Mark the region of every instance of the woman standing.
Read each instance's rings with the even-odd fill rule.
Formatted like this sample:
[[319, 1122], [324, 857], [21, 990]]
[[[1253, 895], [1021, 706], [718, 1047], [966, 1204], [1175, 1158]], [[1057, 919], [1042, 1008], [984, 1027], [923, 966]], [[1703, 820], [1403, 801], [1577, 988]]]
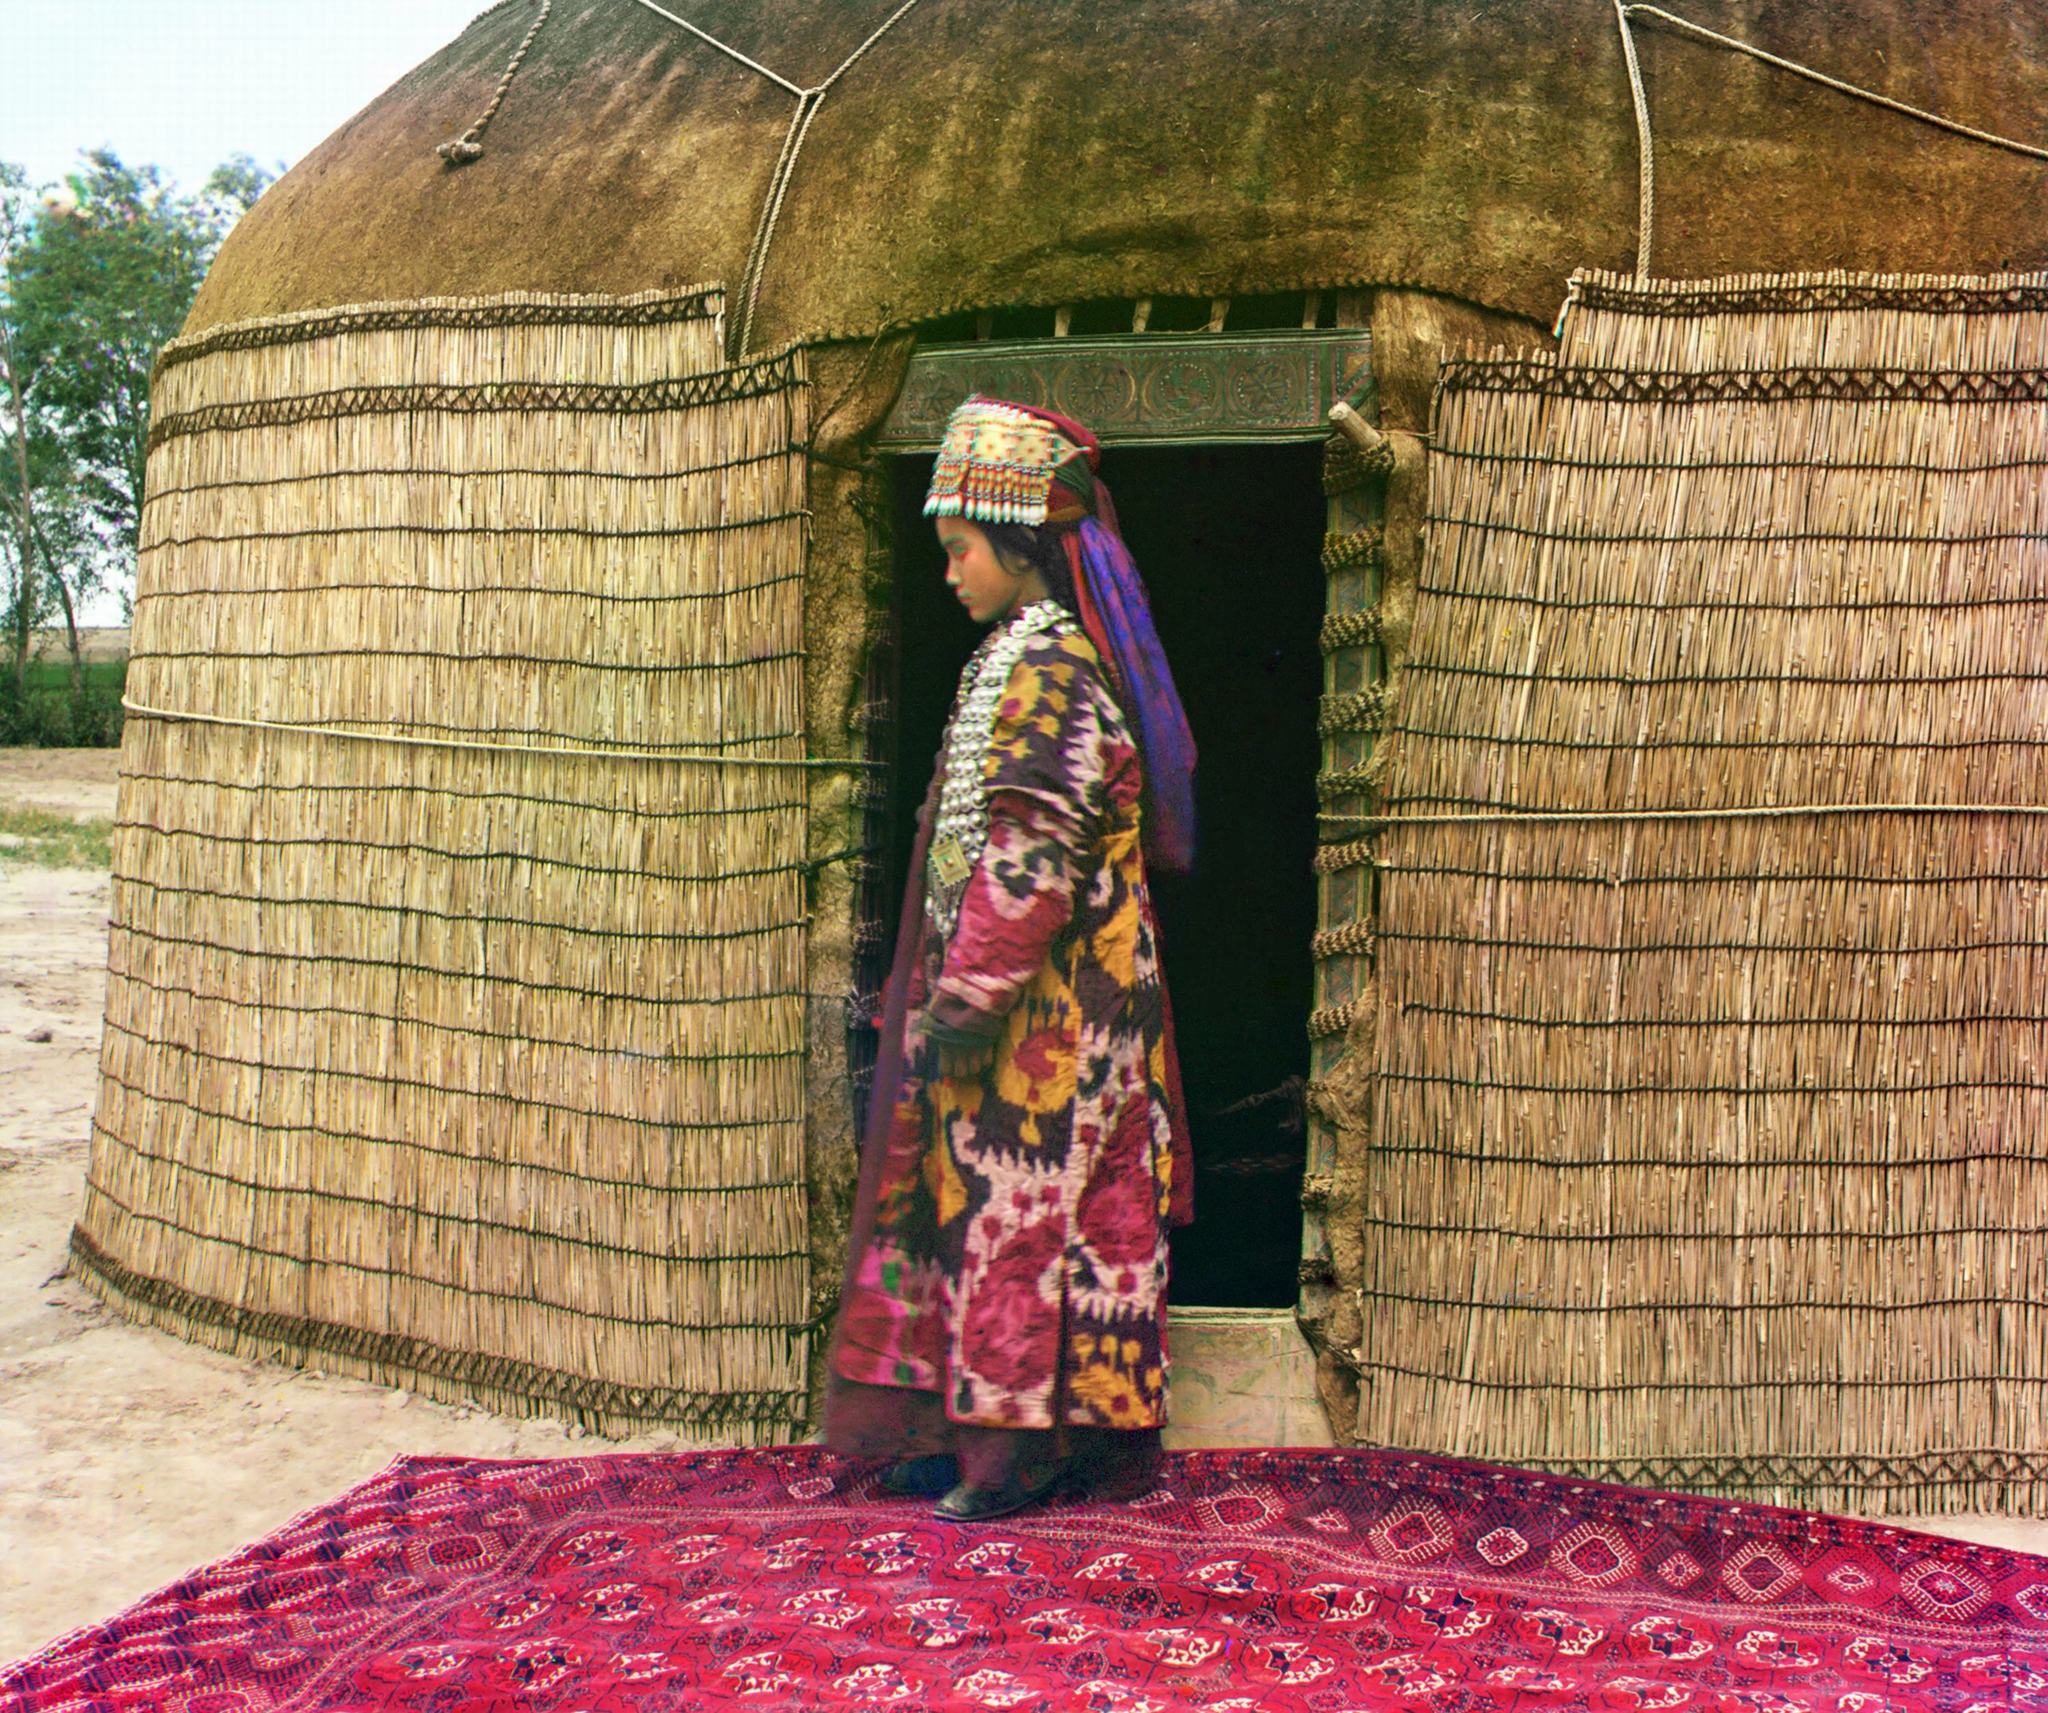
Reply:
[[950, 418], [924, 510], [935, 518], [949, 585], [989, 633], [966, 665], [919, 825], [884, 1013], [841, 1309], [829, 1360], [825, 1442], [848, 1455], [895, 1458], [883, 1482], [898, 1493], [943, 1493], [938, 1514], [965, 1520], [1005, 1514], [1080, 1476], [1103, 1488], [1149, 1471], [1165, 1418], [1167, 1230], [1192, 1216], [1188, 1139], [1146, 870], [1184, 870], [1192, 860], [1194, 749], [1137, 573], [1119, 536], [1094, 437], [1062, 416], [975, 396]]

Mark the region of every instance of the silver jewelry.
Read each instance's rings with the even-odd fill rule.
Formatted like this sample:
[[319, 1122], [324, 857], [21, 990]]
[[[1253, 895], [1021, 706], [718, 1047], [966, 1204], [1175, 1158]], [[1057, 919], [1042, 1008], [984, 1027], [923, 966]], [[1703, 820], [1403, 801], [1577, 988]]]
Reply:
[[945, 937], [954, 932], [965, 887], [986, 845], [988, 835], [985, 760], [1008, 681], [1029, 640], [1038, 634], [1069, 635], [1077, 628], [1065, 607], [1047, 598], [1022, 607], [979, 645], [963, 670], [955, 706], [945, 737], [943, 782], [927, 858], [927, 902], [932, 919]]

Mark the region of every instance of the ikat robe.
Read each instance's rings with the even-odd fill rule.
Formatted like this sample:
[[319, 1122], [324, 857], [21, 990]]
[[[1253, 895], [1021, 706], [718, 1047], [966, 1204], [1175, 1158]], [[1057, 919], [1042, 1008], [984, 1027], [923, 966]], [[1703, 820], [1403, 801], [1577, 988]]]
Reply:
[[[935, 1393], [950, 1421], [991, 1428], [1158, 1428], [1167, 1414], [1167, 1227], [1188, 1217], [1186, 1142], [1140, 837], [1141, 762], [1093, 646], [1078, 630], [1032, 636], [1008, 679], [983, 763], [990, 836], [966, 883], [950, 939], [924, 908], [908, 993], [903, 1074], [883, 1135], [870, 1241], [852, 1260], [832, 1366], [845, 1380]], [[924, 1017], [995, 1043], [979, 1074], [950, 1077], [914, 1046]]]

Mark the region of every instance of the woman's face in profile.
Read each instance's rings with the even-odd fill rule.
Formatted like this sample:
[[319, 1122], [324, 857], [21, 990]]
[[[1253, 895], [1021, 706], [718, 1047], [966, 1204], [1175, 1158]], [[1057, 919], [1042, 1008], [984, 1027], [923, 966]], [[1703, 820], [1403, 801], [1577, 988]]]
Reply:
[[1008, 571], [997, 557], [984, 531], [974, 522], [954, 515], [935, 518], [936, 536], [946, 556], [945, 578], [974, 621], [985, 624], [1002, 620], [1013, 610], [1027, 580]]

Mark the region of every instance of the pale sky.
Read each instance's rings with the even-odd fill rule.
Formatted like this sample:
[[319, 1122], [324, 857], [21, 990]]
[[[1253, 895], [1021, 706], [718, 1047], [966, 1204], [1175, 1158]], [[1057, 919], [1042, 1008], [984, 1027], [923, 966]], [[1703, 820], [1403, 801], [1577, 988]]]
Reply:
[[183, 187], [195, 190], [223, 158], [244, 151], [271, 168], [295, 161], [408, 70], [455, 37], [488, 0], [0, 0], [0, 158], [20, 164], [39, 185], [76, 167], [78, 150], [107, 144], [129, 163], [155, 162]]
[[[108, 145], [129, 164], [157, 163], [182, 188], [197, 189], [219, 162], [241, 151], [271, 169], [290, 165], [406, 72], [458, 35], [488, 0], [0, 0], [0, 159], [17, 163], [38, 186], [77, 168], [80, 149]], [[80, 616], [88, 624], [120, 623], [119, 599], [105, 591], [87, 602]]]

